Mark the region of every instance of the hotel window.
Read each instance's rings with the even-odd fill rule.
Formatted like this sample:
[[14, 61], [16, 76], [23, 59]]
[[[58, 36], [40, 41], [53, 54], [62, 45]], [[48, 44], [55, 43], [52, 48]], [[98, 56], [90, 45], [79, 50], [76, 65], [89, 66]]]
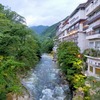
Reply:
[[89, 10], [89, 9], [90, 8], [86, 9], [86, 12], [90, 11]]
[[82, 10], [86, 9], [84, 8], [84, 7], [80, 9]]
[[72, 31], [74, 28], [74, 26], [72, 26]]
[[69, 28], [69, 31], [71, 31], [71, 28]]
[[89, 46], [90, 48], [94, 48], [94, 42], [89, 42]]
[[100, 68], [100, 63], [98, 63], [98, 64]]
[[98, 75], [100, 75], [100, 69], [99, 68], [95, 68], [95, 73]]
[[100, 41], [96, 41], [95, 43], [95, 47], [96, 49], [100, 48]]
[[78, 22], [75, 26], [76, 29], [79, 29], [79, 24]]
[[96, 4], [98, 1], [99, 0], [95, 0], [94, 3]]
[[69, 29], [68, 28], [67, 33], [69, 33]]
[[100, 34], [100, 29], [96, 29], [98, 30], [95, 30], [95, 33]]
[[93, 68], [94, 67], [90, 66], [90, 71], [93, 72]]
[[90, 15], [88, 19], [88, 20], [92, 19], [92, 15]]
[[91, 8], [93, 8], [93, 4], [94, 5], [92, 1], [91, 6]]
[[70, 27], [70, 31], [72, 31], [72, 27]]

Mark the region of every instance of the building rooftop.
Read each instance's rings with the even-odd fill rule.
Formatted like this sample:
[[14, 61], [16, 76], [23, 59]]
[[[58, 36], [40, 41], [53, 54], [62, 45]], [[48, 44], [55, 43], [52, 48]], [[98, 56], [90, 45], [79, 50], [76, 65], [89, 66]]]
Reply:
[[70, 16], [70, 18], [75, 14], [77, 13], [80, 8], [84, 8], [85, 10], [85, 3], [84, 3], [82, 4], [81, 4], [74, 10]]
[[85, 3], [79, 4], [79, 6], [74, 10], [70, 16], [71, 18], [80, 8], [84, 8], [85, 9], [92, 1], [93, 3], [93, 0], [89, 0]]
[[88, 0], [85, 5], [86, 8], [91, 2], [92, 4], [93, 0], [92, 0]]

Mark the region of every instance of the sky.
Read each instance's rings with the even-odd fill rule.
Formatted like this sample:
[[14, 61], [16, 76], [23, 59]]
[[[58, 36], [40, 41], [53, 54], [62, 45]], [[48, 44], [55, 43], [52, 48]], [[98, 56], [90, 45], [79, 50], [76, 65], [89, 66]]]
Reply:
[[11, 8], [12, 11], [15, 11], [22, 16], [25, 17], [27, 25], [30, 26], [34, 26], [43, 25], [47, 26], [47, 25], [49, 26], [54, 24], [62, 20], [72, 13], [79, 4], [82, 3], [86, 2], [88, 0], [0, 0], [0, 3]]

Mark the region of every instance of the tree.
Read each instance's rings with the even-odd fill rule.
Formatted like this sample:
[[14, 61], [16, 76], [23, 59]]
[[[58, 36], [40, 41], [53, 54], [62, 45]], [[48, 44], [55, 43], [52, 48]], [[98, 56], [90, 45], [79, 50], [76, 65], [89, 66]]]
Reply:
[[4, 9], [4, 6], [0, 5], [0, 100], [5, 100], [6, 94], [10, 92], [13, 93], [21, 93], [22, 86], [20, 82], [20, 76], [25, 75], [27, 72], [29, 70], [38, 62], [41, 55], [40, 50], [40, 44], [38, 38], [36, 38], [36, 36], [32, 34], [32, 32], [27, 26], [23, 24], [24, 18], [19, 15], [15, 12], [14, 12], [9, 9]]
[[52, 51], [53, 47], [54, 43], [53, 45], [53, 39], [48, 37], [49, 38], [45, 38], [44, 36], [42, 44], [42, 52], [46, 53], [50, 53]]
[[7, 7], [5, 7], [4, 13], [7, 18], [8, 19], [13, 22], [18, 23], [23, 23], [21, 24], [26, 23], [25, 20], [25, 18], [18, 14], [14, 11], [10, 11], [12, 10]]
[[[82, 85], [81, 84], [79, 85], [76, 80], [78, 80], [77, 78], [80, 78], [78, 79], [82, 78], [84, 76], [81, 74], [82, 66], [82, 60], [77, 56], [80, 54], [78, 46], [73, 42], [67, 42], [63, 41], [65, 42], [61, 42], [57, 50], [57, 54], [58, 58], [57, 58], [60, 69], [65, 73], [67, 79], [70, 83], [70, 84], [74, 86], [74, 88], [77, 88], [77, 86], [82, 86], [84, 83], [82, 83]], [[79, 82], [81, 80], [77, 81]], [[80, 77], [77, 77], [78, 76]]]

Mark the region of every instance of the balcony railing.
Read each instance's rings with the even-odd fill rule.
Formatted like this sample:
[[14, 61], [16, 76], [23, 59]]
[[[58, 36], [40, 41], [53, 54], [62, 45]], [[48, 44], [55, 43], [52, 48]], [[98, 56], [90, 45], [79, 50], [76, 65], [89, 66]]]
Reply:
[[56, 36], [59, 36], [62, 32], [63, 31], [57, 31]]
[[78, 38], [78, 34], [74, 34], [67, 36], [63, 37], [64, 40], [72, 41], [73, 40], [77, 40]]
[[93, 17], [88, 19], [88, 24], [90, 24], [99, 19], [100, 19], [100, 13], [97, 15], [93, 16]]
[[99, 32], [91, 31], [92, 32], [87, 32], [86, 35], [88, 36], [98, 34], [100, 34]]
[[95, 29], [100, 28], [100, 23], [99, 23], [92, 28]]
[[87, 30], [88, 29], [88, 25], [84, 27], [83, 26], [83, 31]]
[[[94, 11], [99, 8], [100, 4], [100, 1], [98, 0], [94, 3], [91, 3], [87, 13], [87, 15], [89, 15]], [[93, 0], [93, 1], [94, 1], [95, 0]]]
[[83, 24], [83, 26], [88, 25], [88, 20], [86, 20]]
[[86, 49], [84, 52], [84, 56], [85, 55], [92, 57], [95, 57], [100, 59], [100, 50], [93, 49], [89, 48], [90, 49]]

